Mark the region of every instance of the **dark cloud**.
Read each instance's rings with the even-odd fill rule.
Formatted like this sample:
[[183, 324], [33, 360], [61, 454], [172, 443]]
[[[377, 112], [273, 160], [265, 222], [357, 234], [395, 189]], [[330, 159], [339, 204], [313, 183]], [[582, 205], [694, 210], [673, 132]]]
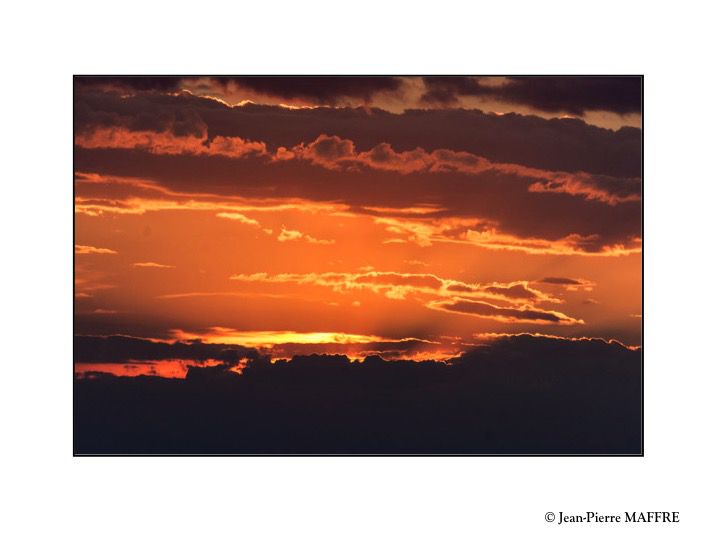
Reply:
[[183, 78], [175, 76], [74, 76], [74, 84], [76, 89], [81, 91], [86, 89], [103, 90], [129, 91], [142, 92], [154, 91], [163, 92], [172, 92], [180, 89]]
[[464, 284], [453, 284], [446, 287], [447, 290], [451, 292], [468, 293], [475, 292], [478, 290], [477, 287], [471, 286]]
[[497, 306], [486, 302], [465, 300], [454, 300], [450, 301], [431, 302], [430, 307], [441, 310], [490, 318], [506, 320], [517, 322], [533, 322], [563, 324], [582, 324], [582, 322], [558, 312], [540, 310], [525, 307], [521, 308], [512, 308]]
[[334, 105], [350, 99], [357, 102], [369, 103], [376, 94], [383, 92], [399, 93], [404, 81], [399, 77], [376, 76], [258, 76], [185, 77], [133, 76], [122, 77], [107, 76], [77, 76], [75, 80], [76, 90], [100, 90], [120, 92], [176, 92], [193, 86], [204, 80], [208, 91], [238, 91], [247, 90], [257, 94], [290, 101], [297, 100], [316, 105]]
[[354, 343], [340, 344], [336, 343], [318, 344], [310, 344], [290, 343], [273, 345], [270, 351], [270, 356], [274, 358], [288, 358], [298, 355], [310, 355], [315, 353], [330, 354], [341, 352], [354, 358], [361, 358], [368, 355], [381, 355], [387, 359], [399, 359], [410, 356], [417, 352], [425, 352], [439, 349], [443, 346], [435, 346], [423, 340], [411, 339], [406, 339], [402, 341], [380, 341], [365, 343]]
[[[526, 106], [547, 112], [564, 112], [581, 115], [588, 111], [608, 111], [620, 114], [640, 113], [642, 99], [640, 76], [560, 76], [508, 77], [502, 84], [497, 78], [452, 76], [423, 77], [425, 91], [421, 101], [434, 104], [455, 105], [462, 96], [477, 96]], [[404, 78], [384, 76], [224, 76], [216, 77], [140, 76], [76, 76], [74, 80], [76, 91], [113, 91], [117, 93], [147, 93], [152, 92], [173, 93], [205, 84], [207, 92], [247, 91], [277, 99], [290, 101], [297, 100], [316, 105], [334, 105], [350, 101], [369, 104], [378, 93], [403, 94]]]
[[325, 76], [303, 77], [280, 76], [270, 77], [258, 76], [256, 77], [235, 77], [215, 78], [219, 82], [226, 85], [235, 86], [240, 89], [248, 89], [257, 93], [288, 100], [299, 99], [310, 103], [324, 105], [334, 105], [348, 98], [368, 102], [379, 92], [399, 92], [402, 86], [402, 79], [397, 77], [349, 76]]
[[[74, 103], [74, 125], [75, 133], [87, 133], [99, 128], [126, 128], [132, 131], [149, 131], [159, 133], [169, 132], [177, 136], [192, 135], [198, 137], [206, 137], [208, 129], [199, 109], [189, 106], [186, 97], [180, 96], [176, 98], [150, 93], [123, 98], [115, 94], [98, 92], [76, 93]], [[204, 100], [206, 108], [212, 107], [212, 100]], [[215, 101], [217, 107], [223, 106]]]
[[230, 364], [235, 364], [241, 359], [257, 359], [260, 355], [256, 349], [236, 345], [214, 344], [209, 344], [198, 340], [168, 343], [118, 335], [111, 336], [74, 336], [74, 361], [80, 363], [120, 363], [132, 361], [140, 361], [177, 359], [205, 361], [211, 359], [220, 360]]
[[150, 179], [176, 191], [192, 193], [197, 191], [197, 178], [203, 178], [203, 189], [206, 193], [251, 197], [295, 197], [313, 201], [346, 203], [352, 208], [373, 207], [402, 208], [419, 205], [437, 205], [442, 210], [428, 215], [426, 223], [431, 224], [442, 217], [468, 217], [495, 224], [500, 231], [524, 237], [557, 240], [573, 234], [580, 235], [572, 240], [576, 249], [597, 252], [607, 245], [630, 244], [632, 239], [640, 236], [639, 200], [611, 206], [604, 203], [565, 194], [530, 192], [529, 187], [534, 180], [492, 171], [474, 175], [445, 172], [420, 172], [408, 175], [393, 171], [373, 170], [371, 175], [362, 170], [337, 170], [317, 166], [305, 160], [278, 161], [269, 166], [267, 158], [250, 157], [243, 159], [231, 159], [219, 156], [157, 155], [135, 150], [109, 149], [84, 149], [75, 147], [75, 163], [77, 171]]
[[[176, 95], [143, 94], [122, 98], [115, 94], [87, 92], [75, 94], [75, 131], [83, 132], [96, 128], [117, 126], [163, 130], [178, 120], [182, 125], [192, 118], [195, 131], [206, 130], [208, 137], [223, 136], [265, 142], [272, 151], [281, 146], [288, 148], [313, 141], [322, 135], [332, 135], [352, 141], [358, 151], [368, 151], [386, 142], [397, 152], [411, 151], [419, 147], [429, 152], [446, 149], [473, 153], [495, 162], [513, 163], [548, 170], [572, 172], [580, 171], [613, 177], [630, 178], [640, 177], [641, 131], [628, 127], [615, 131], [599, 128], [575, 119], [543, 119], [538, 117], [509, 114], [500, 116], [472, 110], [409, 110], [399, 115], [376, 109], [325, 108], [292, 110], [275, 106], [250, 105], [230, 107], [216, 101], [183, 93]], [[381, 146], [376, 152], [381, 157]]]
[[219, 367], [191, 369], [186, 380], [171, 380], [152, 377], [103, 377], [75, 381], [75, 453], [262, 453], [267, 454], [350, 453], [354, 454], [437, 453], [615, 453], [636, 454], [641, 452], [641, 352], [600, 340], [573, 340], [522, 335], [497, 338], [446, 363], [430, 362], [385, 361], [376, 355], [359, 364], [344, 356], [306, 355], [274, 363], [258, 358], [240, 376]]
[[529, 288], [524, 284], [516, 284], [508, 286], [490, 286], [482, 288], [484, 291], [514, 299], [536, 300], [540, 297], [537, 292]]
[[540, 283], [559, 285], [583, 285], [584, 283], [578, 280], [569, 278], [559, 277], [546, 277], [538, 281]]
[[640, 113], [642, 101], [642, 83], [640, 76], [539, 76], [537, 77], [509, 77], [506, 83], [500, 84], [487, 78], [465, 77], [427, 77], [423, 78], [426, 89], [422, 99], [428, 103], [455, 104], [460, 96], [475, 96], [495, 99], [500, 101], [523, 105], [547, 112], [564, 112], [581, 115], [589, 111], [607, 111], [621, 114]]
[[307, 146], [307, 159], [314, 162], [327, 163], [334, 169], [336, 161], [355, 156], [355, 148], [352, 141], [334, 136], [322, 135]]

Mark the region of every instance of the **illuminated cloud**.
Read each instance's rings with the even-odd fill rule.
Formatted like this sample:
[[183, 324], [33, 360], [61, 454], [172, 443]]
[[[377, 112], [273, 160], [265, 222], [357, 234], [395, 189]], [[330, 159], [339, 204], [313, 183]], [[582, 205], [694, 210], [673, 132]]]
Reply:
[[135, 267], [144, 268], [148, 268], [167, 269], [174, 268], [174, 266], [153, 262], [137, 262], [132, 264]]
[[[76, 362], [74, 366], [75, 376], [80, 379], [91, 379], [103, 376], [128, 377], [160, 377], [168, 379], [185, 379], [190, 368], [209, 368], [221, 366], [225, 367], [223, 362], [215, 360], [191, 360], [164, 359], [160, 360], [148, 360], [112, 363], [108, 362], [96, 363]], [[227, 369], [229, 371], [242, 372], [241, 368], [236, 367]]]
[[444, 286], [445, 281], [432, 274], [412, 274], [392, 272], [369, 272], [367, 273], [353, 276], [354, 283], [384, 286], [392, 286], [407, 287], [423, 289], [438, 289]]
[[[97, 217], [103, 214], [123, 214], [136, 215], [159, 211], [178, 210], [213, 212], [220, 210], [228, 210], [220, 213], [234, 214], [238, 211], [276, 212], [286, 210], [296, 210], [310, 213], [324, 210], [333, 212], [346, 207], [321, 203], [286, 201], [277, 201], [277, 205], [265, 204], [261, 201], [236, 202], [232, 200], [221, 201], [213, 200], [201, 201], [185, 196], [180, 196], [177, 200], [169, 199], [138, 198], [134, 197], [126, 199], [100, 199], [78, 196], [76, 199], [75, 212]], [[225, 216], [221, 217], [225, 219], [235, 219]]]
[[[78, 129], [76, 161], [91, 175], [102, 175], [118, 170], [132, 174], [149, 174], [138, 195], [110, 198], [95, 190], [92, 197], [85, 188], [77, 196], [77, 211], [96, 216], [106, 213], [130, 213], [156, 209], [210, 209], [214, 203], [216, 212], [241, 212], [229, 198], [288, 195], [309, 205], [334, 202], [352, 213], [411, 219], [438, 219], [477, 220], [481, 227], [466, 227], [466, 239], [453, 234], [452, 241], [462, 240], [488, 249], [517, 250], [539, 254], [590, 254], [598, 256], [638, 253], [640, 228], [636, 215], [640, 202], [641, 182], [638, 174], [608, 175], [606, 170], [569, 163], [542, 162], [537, 159], [517, 159], [517, 152], [495, 152], [491, 138], [482, 148], [458, 149], [459, 141], [448, 139], [445, 146], [410, 146], [393, 135], [370, 146], [360, 133], [353, 139], [329, 131], [284, 147], [273, 141], [269, 131], [255, 133], [255, 137], [231, 135], [229, 123], [221, 130], [211, 120], [228, 111], [220, 104], [213, 105], [213, 117], [204, 115], [205, 101], [185, 97], [166, 111], [159, 107], [156, 132], [129, 116], [112, 126], [101, 125], [99, 112], [96, 120]], [[145, 142], [125, 144], [119, 135], [116, 148], [111, 138], [98, 148], [92, 145], [93, 137], [108, 130], [133, 132], [135, 128]], [[397, 236], [385, 239], [388, 244], [412, 243], [430, 247], [434, 242], [429, 234], [412, 234], [405, 238]], [[233, 107], [231, 115], [246, 121], [256, 120], [266, 109], [250, 112]], [[182, 197], [164, 193], [160, 200], [149, 196], [150, 182]], [[201, 119], [195, 122], [177, 113], [183, 103]], [[198, 190], [198, 177], [203, 177], [203, 197], [190, 196], [191, 190]], [[518, 130], [512, 141], [531, 139], [535, 136]], [[564, 145], [576, 145], [577, 134], [563, 136]], [[612, 136], [629, 140], [631, 133], [624, 132]], [[555, 125], [550, 124], [542, 137], [547, 137]], [[544, 154], [537, 145], [532, 148], [535, 155]], [[389, 118], [379, 115], [373, 121], [385, 122]], [[217, 198], [212, 204], [207, 198], [212, 194]]]
[[107, 248], [101, 248], [90, 246], [84, 245], [80, 245], [76, 244], [74, 250], [76, 255], [89, 254], [117, 254], [117, 251]]
[[401, 342], [405, 339], [391, 340], [379, 336], [334, 332], [299, 332], [286, 330], [278, 331], [239, 331], [231, 328], [213, 327], [204, 333], [192, 333], [177, 329], [171, 330], [171, 335], [179, 341], [190, 341], [201, 340], [206, 343], [215, 344], [230, 344], [254, 347], [266, 347], [281, 344], [351, 344], [358, 343], [363, 344], [386, 341]]
[[469, 230], [464, 234], [464, 241], [474, 245], [488, 249], [518, 251], [533, 254], [604, 256], [622, 256], [641, 252], [640, 238], [635, 238], [628, 242], [608, 245], [603, 243], [602, 238], [597, 235], [586, 235], [572, 234], [557, 240], [547, 240], [539, 238], [523, 238], [501, 233], [492, 227], [481, 231]]
[[613, 206], [620, 203], [640, 201], [640, 179], [623, 179], [592, 177], [580, 173], [575, 177], [564, 175], [534, 183], [529, 186], [529, 191], [537, 193], [558, 193], [583, 197], [588, 200], [596, 200]]
[[543, 333], [533, 332], [512, 333], [490, 332], [484, 333], [477, 333], [473, 336], [478, 339], [480, 345], [504, 343], [508, 344], [513, 342], [518, 343], [523, 341], [528, 342], [538, 341], [551, 346], [558, 346], [563, 347], [571, 344], [574, 346], [582, 346], [585, 344], [591, 344], [597, 346], [610, 345], [615, 346], [619, 345], [622, 348], [631, 351], [638, 351], [640, 347], [627, 345], [618, 340], [599, 337], [579, 336], [581, 337], [569, 337]]
[[200, 343], [230, 346], [236, 345], [256, 348], [263, 354], [273, 359], [288, 358], [298, 355], [313, 354], [343, 354], [358, 359], [371, 355], [380, 355], [389, 359], [421, 361], [426, 360], [444, 360], [455, 355], [467, 347], [454, 339], [442, 338], [436, 340], [422, 339], [410, 336], [399, 338], [394, 338], [369, 334], [357, 334], [338, 332], [302, 332], [286, 330], [248, 331], [239, 331], [231, 328], [215, 327], [202, 332], [189, 332], [177, 329], [171, 331], [171, 335], [179, 343]]
[[596, 235], [583, 236], [578, 234], [571, 234], [556, 240], [548, 240], [541, 238], [528, 238], [500, 232], [494, 224], [468, 218], [421, 219], [376, 218], [376, 223], [384, 225], [387, 232], [404, 236], [387, 240], [385, 242], [411, 242], [423, 247], [429, 247], [436, 243], [448, 242], [466, 244], [493, 250], [517, 251], [539, 255], [565, 255], [610, 256], [628, 255], [641, 252], [640, 239], [636, 238], [627, 243], [605, 244], [600, 236]]
[[[572, 174], [544, 170], [506, 163], [493, 163], [483, 157], [469, 153], [440, 149], [428, 152], [420, 148], [410, 151], [396, 152], [389, 143], [382, 143], [366, 152], [357, 152], [353, 142], [336, 136], [322, 135], [307, 145], [301, 144], [289, 150], [281, 146], [273, 157], [278, 161], [286, 161], [294, 157], [307, 160], [315, 164], [335, 170], [360, 166], [406, 174], [422, 172], [456, 172], [470, 174], [493, 172], [540, 180], [529, 187], [530, 191], [569, 194], [613, 204], [639, 200], [639, 181], [596, 177], [583, 173]], [[269, 156], [265, 143], [248, 141], [235, 137], [177, 136], [169, 132], [158, 133], [150, 131], [130, 131], [125, 128], [102, 128], [90, 133], [82, 133], [76, 136], [75, 145], [85, 148], [107, 148], [143, 150], [151, 153], [172, 155], [183, 154], [219, 156], [231, 158], [244, 158], [248, 156]], [[622, 192], [618, 194], [606, 191], [611, 187]]]
[[[451, 229], [449, 241], [462, 241], [490, 249], [521, 250], [538, 253], [611, 255], [638, 252], [639, 222], [636, 218], [637, 201], [613, 205], [590, 201], [582, 197], [551, 197], [526, 191], [531, 181], [509, 180], [503, 177], [484, 178], [476, 182], [462, 172], [436, 179], [424, 176], [418, 180], [391, 177], [400, 173], [378, 172], [382, 176], [356, 171], [343, 172], [326, 169], [329, 176], [315, 175], [309, 167], [303, 169], [296, 159], [291, 168], [278, 169], [278, 175], [269, 174], [276, 167], [286, 165], [257, 162], [245, 173], [234, 167], [227, 168], [227, 177], [216, 185], [226, 192], [226, 186], [233, 186], [234, 195], [213, 193], [214, 186], [204, 183], [212, 191], [202, 194], [167, 186], [164, 181], [140, 180], [134, 184], [107, 179], [108, 186], [117, 186], [118, 196], [110, 198], [103, 193], [96, 172], [94, 181], [82, 180], [76, 196], [76, 212], [97, 217], [106, 213], [133, 214], [166, 210], [189, 210], [237, 213], [252, 211], [277, 211], [287, 208], [338, 213], [348, 216], [363, 214], [385, 219], [389, 230], [406, 230], [402, 237], [386, 238], [389, 243], [409, 242], [424, 246], [448, 239], [445, 229]], [[406, 196], [440, 198], [441, 204], [407, 205]], [[257, 182], [267, 187], [267, 193], [275, 195], [275, 199], [247, 197], [252, 193], [257, 194]], [[213, 175], [200, 165], [187, 179], [192, 183], [195, 175]], [[373, 198], [399, 205], [394, 207], [368, 204]], [[276, 198], [279, 193], [293, 194], [287, 199]], [[146, 170], [156, 170], [157, 164], [149, 164]], [[136, 156], [126, 162], [139, 164]], [[576, 204], [570, 199], [579, 199], [586, 202]], [[460, 232], [469, 234], [462, 239]], [[240, 184], [249, 178], [245, 187]]]
[[540, 284], [560, 286], [570, 291], [576, 291], [581, 290], [588, 291], [592, 291], [596, 284], [591, 281], [579, 278], [553, 277], [544, 277], [536, 282]]
[[[176, 210], [214, 212], [218, 218], [235, 220], [253, 226], [259, 223], [243, 214], [247, 212], [262, 212], [267, 213], [289, 211], [296, 211], [313, 214], [320, 213], [340, 214], [349, 210], [348, 205], [288, 197], [266, 198], [220, 195], [209, 192], [184, 192], [174, 190], [152, 180], [135, 177], [118, 176], [84, 172], [75, 172], [75, 182], [79, 192], [75, 198], [75, 212], [95, 217], [105, 214], [117, 214], [140, 215], [149, 212]], [[82, 193], [88, 188], [120, 194], [116, 197], [98, 196], [93, 192], [93, 196], [86, 196]]]
[[230, 158], [241, 158], [251, 155], [266, 155], [267, 151], [265, 144], [252, 141], [248, 141], [238, 137], [230, 137], [216, 136], [209, 140], [206, 133], [200, 136], [190, 135], [177, 135], [171, 132], [133, 131], [123, 127], [115, 128], [99, 128], [90, 132], [80, 133], [75, 136], [75, 145], [82, 148], [92, 149], [103, 148], [142, 150], [153, 154], [166, 155], [178, 155], [182, 154], [218, 156]]
[[[436, 342], [411, 338], [390, 339], [373, 336], [330, 333], [264, 332], [240, 332], [225, 328], [213, 328], [204, 333], [188, 333], [177, 329], [173, 332], [180, 339], [156, 340], [121, 335], [101, 336], [74, 336], [75, 368], [77, 376], [90, 376], [94, 373], [104, 373], [120, 376], [152, 375], [173, 378], [184, 378], [189, 367], [211, 367], [222, 366], [226, 369], [242, 368], [256, 360], [261, 363], [310, 354], [327, 355], [347, 355], [358, 360], [358, 365], [370, 355], [380, 355], [381, 359], [424, 361], [433, 360], [442, 365], [457, 365], [463, 363], [463, 355], [482, 354], [487, 355], [509, 349], [517, 352], [532, 353], [533, 348], [525, 348], [530, 344], [540, 344], [556, 353], [565, 349], [576, 348], [589, 352], [596, 350], [637, 351], [638, 347], [629, 347], [616, 340], [588, 337], [571, 338], [541, 333], [478, 333], [473, 336], [473, 342], [463, 344], [455, 338], [445, 336]], [[255, 346], [245, 346], [234, 341], [243, 341]]]
[[[482, 287], [482, 291], [498, 297], [518, 302], [529, 302], [533, 303], [542, 302], [560, 303], [561, 300], [552, 296], [530, 287], [528, 281], [518, 281], [507, 284], [497, 283]], [[467, 292], [465, 291], [456, 291], [459, 292]]]
[[313, 244], [329, 245], [335, 243], [335, 240], [319, 239], [296, 230], [292, 230], [282, 227], [280, 234], [277, 236], [277, 240], [281, 242], [304, 241]]
[[626, 179], [590, 175], [586, 173], [569, 173], [545, 170], [515, 164], [494, 162], [475, 154], [444, 149], [439, 149], [429, 152], [419, 148], [409, 151], [395, 151], [389, 143], [382, 143], [366, 152], [358, 152], [353, 141], [323, 134], [307, 145], [301, 144], [289, 150], [281, 147], [277, 153], [276, 158], [284, 161], [293, 157], [307, 160], [315, 164], [334, 170], [350, 169], [361, 166], [379, 170], [391, 171], [407, 174], [423, 172], [438, 173], [454, 172], [467, 174], [496, 173], [536, 180], [528, 188], [530, 192], [545, 193], [560, 193], [615, 205], [620, 203], [640, 200], [640, 181], [636, 178]]
[[256, 226], [260, 226], [260, 224], [257, 220], [249, 218], [241, 213], [233, 212], [220, 212], [215, 215], [220, 218], [232, 220], [237, 221], [241, 223]]
[[234, 281], [262, 283], [286, 283], [327, 287], [339, 293], [344, 293], [355, 290], [369, 290], [393, 299], [404, 299], [411, 294], [418, 294], [453, 298], [459, 296], [500, 300], [513, 304], [539, 303], [543, 302], [558, 303], [562, 300], [530, 287], [528, 281], [519, 281], [510, 283], [472, 284], [452, 279], [441, 278], [433, 274], [368, 271], [363, 273], [344, 273], [336, 272], [297, 274], [289, 273], [272, 275], [265, 273], [231, 275], [230, 279]]
[[508, 114], [501, 116], [472, 109], [430, 110], [411, 109], [399, 114], [368, 108], [344, 109], [290, 109], [280, 106], [232, 105], [186, 93], [143, 95], [127, 95], [84, 92], [75, 109], [76, 133], [84, 134], [103, 128], [124, 128], [135, 131], [167, 132], [204, 138], [208, 134], [251, 141], [264, 141], [268, 148], [289, 148], [315, 140], [322, 134], [333, 135], [352, 141], [362, 152], [386, 142], [400, 152], [421, 148], [429, 151], [445, 148], [481, 155], [493, 162], [510, 162], [540, 169], [570, 172], [583, 171], [588, 173], [627, 178], [638, 178], [641, 173], [641, 131], [633, 127], [614, 130], [603, 129], [575, 120], [550, 120], [530, 115]]

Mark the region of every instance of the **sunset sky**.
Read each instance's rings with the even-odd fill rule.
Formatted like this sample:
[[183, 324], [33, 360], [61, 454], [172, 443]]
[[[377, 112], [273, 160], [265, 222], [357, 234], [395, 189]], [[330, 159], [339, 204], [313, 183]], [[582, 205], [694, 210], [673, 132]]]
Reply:
[[[187, 366], [218, 363], [224, 346], [253, 348], [276, 359], [311, 353], [337, 353], [360, 359], [375, 353], [386, 359], [447, 359], [503, 335], [529, 333], [569, 339], [594, 337], [639, 347], [641, 339], [642, 254], [641, 233], [641, 79], [637, 77], [296, 77], [176, 77], [154, 78], [76, 77], [74, 110], [75, 218], [75, 336], [127, 336], [137, 345], [108, 354], [108, 348], [75, 348], [76, 371], [184, 377]], [[198, 356], [178, 346], [207, 347]]]

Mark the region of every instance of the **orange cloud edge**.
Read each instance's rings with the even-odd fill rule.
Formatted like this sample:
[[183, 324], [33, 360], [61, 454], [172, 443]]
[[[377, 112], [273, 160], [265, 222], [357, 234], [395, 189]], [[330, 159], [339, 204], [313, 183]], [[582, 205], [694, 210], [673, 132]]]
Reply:
[[[205, 333], [192, 333], [177, 329], [170, 330], [171, 338], [139, 338], [135, 336], [117, 334], [113, 336], [133, 338], [159, 343], [195, 343], [200, 342], [208, 344], [255, 346], [273, 362], [290, 359], [292, 356], [310, 354], [307, 350], [297, 350], [297, 354], [273, 355], [275, 350], [287, 351], [300, 345], [316, 346], [333, 345], [335, 349], [318, 350], [317, 354], [344, 355], [353, 363], [362, 363], [367, 356], [376, 355], [383, 357], [387, 361], [414, 362], [427, 361], [445, 363], [470, 349], [482, 346], [499, 339], [524, 336], [574, 342], [599, 342], [618, 345], [629, 350], [636, 351], [642, 347], [629, 345], [617, 340], [598, 337], [569, 337], [540, 333], [478, 333], [473, 335], [475, 341], [462, 344], [457, 337], [443, 336], [437, 341], [409, 338], [394, 339], [377, 336], [327, 332], [308, 332], [276, 331], [240, 332], [221, 327], [212, 327]], [[179, 379], [185, 378], [189, 367], [211, 367], [224, 364], [222, 360], [211, 358], [207, 360], [177, 359], [168, 358], [159, 360], [130, 360], [123, 362], [75, 362], [74, 369], [76, 378], [90, 378], [105, 374], [124, 377], [151, 376]], [[383, 351], [354, 349], [354, 345], [371, 345], [375, 343], [406, 343], [411, 341], [438, 347], [400, 355], [383, 355]], [[249, 361], [242, 358], [238, 364], [229, 370], [240, 375]], [[89, 337], [110, 337], [106, 336], [84, 336]]]

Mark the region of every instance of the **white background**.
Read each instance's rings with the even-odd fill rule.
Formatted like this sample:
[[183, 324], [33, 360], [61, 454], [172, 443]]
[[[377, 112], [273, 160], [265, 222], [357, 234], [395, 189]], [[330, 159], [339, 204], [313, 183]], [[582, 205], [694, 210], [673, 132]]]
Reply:
[[[717, 534], [717, 303], [718, 127], [717, 20], [704, 2], [661, 3], [619, 2], [430, 2], [284, 2], [251, 2], [97, 2], [5, 3], [2, 16], [1, 146], [0, 193], [3, 350], [1, 384], [0, 536], [4, 538], [84, 538], [421, 539], [653, 537], [707, 538]], [[72, 73], [372, 73], [645, 74], [645, 458], [73, 458], [71, 441], [72, 253]], [[546, 511], [620, 513], [626, 511], [680, 511], [678, 525], [549, 525], [543, 520]]]

